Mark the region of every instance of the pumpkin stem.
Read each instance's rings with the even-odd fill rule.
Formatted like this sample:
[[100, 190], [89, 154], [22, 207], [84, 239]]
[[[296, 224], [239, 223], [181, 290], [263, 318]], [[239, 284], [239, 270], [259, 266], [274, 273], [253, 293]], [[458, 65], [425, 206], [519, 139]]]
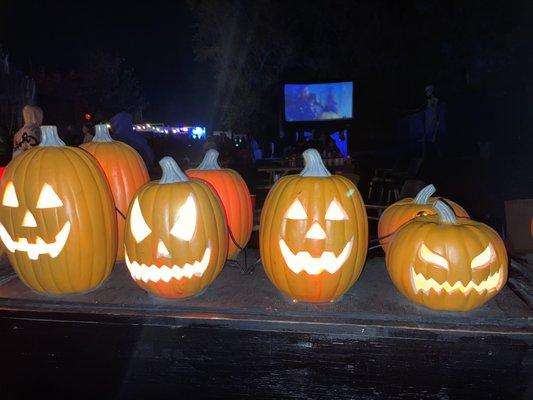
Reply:
[[206, 152], [206, 153], [202, 161], [196, 169], [201, 170], [220, 170], [221, 168], [217, 161], [219, 156], [219, 152], [215, 149], [211, 149]]
[[162, 184], [166, 184], [180, 182], [185, 182], [190, 180], [182, 171], [174, 159], [168, 156], [161, 158], [159, 163], [162, 169], [162, 176], [158, 183]]
[[109, 130], [106, 124], [99, 124], [95, 126], [95, 135], [92, 141], [93, 142], [109, 142], [113, 141], [109, 133]]
[[38, 145], [41, 147], [65, 146], [65, 143], [60, 139], [58, 135], [56, 126], [41, 126], [41, 143]]
[[300, 176], [315, 177], [328, 177], [332, 174], [326, 168], [318, 151], [311, 148], [304, 151], [302, 155], [304, 159], [305, 166], [303, 170], [301, 171]]
[[429, 202], [430, 197], [435, 193], [436, 189], [434, 185], [430, 184], [425, 187], [419, 191], [414, 200], [415, 205], [416, 204], [428, 204]]
[[451, 207], [448, 206], [445, 202], [441, 200], [437, 200], [433, 205], [433, 206], [436, 210], [439, 216], [442, 223], [449, 224], [456, 224], [457, 222], [457, 218], [454, 212]]

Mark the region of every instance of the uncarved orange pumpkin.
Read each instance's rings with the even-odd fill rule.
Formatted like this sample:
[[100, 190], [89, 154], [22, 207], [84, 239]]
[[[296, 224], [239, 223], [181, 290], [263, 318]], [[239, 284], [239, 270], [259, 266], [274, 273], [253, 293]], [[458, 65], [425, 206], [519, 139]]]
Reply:
[[87, 291], [93, 289], [103, 282], [111, 273], [116, 254], [117, 234], [114, 204], [111, 191], [103, 173], [96, 160], [82, 149], [67, 146], [58, 138], [56, 127], [43, 125], [41, 144], [17, 156], [7, 167], [0, 186], [0, 236], [11, 264], [21, 280], [32, 289], [40, 292], [62, 294]]
[[502, 289], [507, 279], [508, 259], [503, 241], [493, 229], [482, 223], [463, 218], [457, 218], [451, 208], [438, 199], [433, 206], [438, 214], [418, 217], [403, 225], [393, 237], [386, 255], [387, 268], [392, 281], [401, 293], [414, 302], [436, 310], [461, 311], [468, 311], [480, 306], [493, 297]]
[[[435, 192], [435, 186], [431, 184], [421, 190], [415, 198], [408, 198], [400, 200], [387, 207], [380, 217], [378, 225], [378, 236], [380, 239], [380, 243], [384, 251], [387, 252], [389, 242], [396, 231], [405, 223], [418, 216], [430, 215], [434, 215], [437, 213], [432, 205], [438, 198], [436, 197], [431, 197]], [[450, 200], [444, 199], [451, 206], [458, 217], [465, 218], [469, 218], [468, 213], [458, 204]]]
[[316, 149], [308, 149], [303, 153], [305, 167], [299, 175], [286, 176], [277, 181], [269, 193], [261, 213], [260, 232], [260, 253], [265, 272], [273, 284], [282, 292], [293, 299], [308, 302], [328, 302], [336, 300], [354, 284], [360, 275], [366, 257], [368, 242], [368, 224], [366, 212], [360, 193], [351, 181], [339, 175], [331, 175], [324, 165]]
[[125, 234], [125, 260], [133, 280], [142, 288], [158, 296], [169, 298], [187, 298], [201, 293], [219, 274], [226, 259], [228, 234], [223, 208], [217, 196], [207, 184], [199, 180], [188, 179], [171, 157], [164, 157], [160, 162], [163, 172], [162, 178], [158, 181], [147, 183], [139, 189], [129, 209]]
[[[194, 178], [200, 179], [208, 183], [215, 191], [219, 197], [224, 208], [229, 229], [233, 237], [229, 237], [228, 259], [235, 259], [240, 252], [240, 248], [244, 248], [250, 239], [253, 225], [253, 212], [249, 190], [245, 182], [239, 174], [234, 170], [220, 167], [217, 161], [219, 155], [218, 151], [211, 149], [206, 153], [202, 162], [196, 169], [190, 169], [186, 171], [187, 175]], [[237, 242], [236, 246], [233, 240]]]
[[123, 243], [125, 223], [125, 216], [131, 201], [136, 191], [144, 184], [149, 181], [149, 176], [144, 162], [138, 153], [130, 146], [122, 142], [113, 140], [110, 136], [106, 125], [101, 124], [95, 126], [95, 136], [91, 142], [83, 144], [80, 146], [94, 156], [103, 170], [111, 189], [117, 210], [116, 214], [118, 233], [117, 260], [124, 260], [124, 248]]

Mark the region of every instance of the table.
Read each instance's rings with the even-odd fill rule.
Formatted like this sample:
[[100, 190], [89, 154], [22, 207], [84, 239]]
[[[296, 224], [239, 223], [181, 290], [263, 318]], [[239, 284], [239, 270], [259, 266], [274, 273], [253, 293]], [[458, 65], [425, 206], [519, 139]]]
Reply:
[[[292, 398], [327, 399], [377, 398], [382, 399], [491, 399], [526, 399], [531, 392], [533, 333], [531, 323], [533, 312], [507, 285], [500, 294], [480, 308], [468, 313], [435, 312], [418, 306], [405, 299], [392, 285], [381, 257], [368, 259], [360, 279], [337, 303], [323, 305], [295, 303], [279, 294], [266, 277], [260, 265], [251, 275], [242, 275], [239, 270], [226, 265], [221, 274], [202, 296], [184, 301], [163, 300], [149, 295], [133, 283], [123, 263], [117, 263], [111, 277], [93, 292], [79, 295], [47, 297], [28, 290], [5, 264], [0, 265], [0, 349], [3, 364], [1, 385], [4, 398], [20, 398], [22, 394], [55, 394], [57, 398], [93, 397], [110, 398], [152, 398], [177, 393], [185, 398], [270, 399]], [[248, 260], [257, 258], [257, 250], [249, 249]]]
[[276, 180], [286, 175], [294, 173], [298, 173], [302, 170], [301, 166], [266, 166], [258, 168], [258, 172], [268, 173], [267, 184], [265, 185], [261, 185], [257, 186], [257, 189], [270, 190]]

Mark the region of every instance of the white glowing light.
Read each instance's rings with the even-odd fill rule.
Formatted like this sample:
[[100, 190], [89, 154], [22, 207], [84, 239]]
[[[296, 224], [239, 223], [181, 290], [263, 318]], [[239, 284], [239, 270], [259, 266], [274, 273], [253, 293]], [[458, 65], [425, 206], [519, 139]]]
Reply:
[[28, 210], [27, 210], [23, 219], [22, 224], [23, 227], [37, 227], [37, 224], [35, 219], [32, 213]]
[[333, 199], [328, 208], [325, 217], [326, 220], [348, 220], [348, 216], [344, 209], [342, 207], [337, 201], [336, 199]]
[[13, 207], [18, 207], [19, 205], [18, 200], [14, 186], [12, 182], [8, 182], [5, 190], [2, 203], [4, 206]]
[[130, 219], [130, 225], [131, 231], [137, 243], [139, 243], [147, 237], [151, 232], [151, 230], [144, 219], [139, 203], [138, 198], [136, 198], [133, 205], [131, 212]]
[[31, 260], [37, 260], [40, 255], [47, 254], [52, 258], [57, 257], [63, 249], [68, 238], [71, 226], [70, 222], [67, 221], [59, 232], [55, 237], [55, 241], [47, 244], [41, 237], [37, 236], [34, 243], [29, 243], [26, 238], [20, 238], [16, 241], [12, 239], [12, 238], [2, 224], [0, 222], [0, 238], [7, 249], [11, 252], [19, 251], [22, 252], [27, 252], [28, 256]]
[[432, 264], [445, 269], [448, 270], [449, 266], [448, 262], [445, 258], [440, 255], [435, 253], [426, 247], [427, 246], [423, 243], [420, 248], [419, 253], [420, 258], [427, 263]]
[[146, 283], [150, 281], [155, 282], [163, 281], [168, 283], [172, 279], [180, 280], [183, 278], [201, 277], [207, 269], [210, 260], [211, 250], [208, 244], [200, 261], [195, 261], [192, 263], [186, 263], [182, 266], [175, 265], [169, 266], [164, 265], [160, 266], [153, 264], [149, 266], [143, 263], [140, 264], [135, 261], [130, 261], [127, 252], [125, 252], [125, 261], [131, 275], [134, 280], [141, 280]]
[[63, 206], [63, 203], [53, 189], [49, 184], [45, 183], [43, 186], [37, 202], [37, 208], [40, 209], [52, 208], [59, 207]]
[[495, 273], [490, 276], [485, 280], [477, 284], [470, 280], [466, 286], [461, 281], [457, 281], [452, 285], [446, 281], [441, 284], [432, 278], [427, 279], [422, 273], [416, 273], [413, 267], [411, 267], [411, 281], [414, 289], [417, 294], [420, 290], [427, 296], [432, 289], [439, 294], [444, 290], [448, 295], [458, 290], [467, 296], [474, 289], [478, 294], [482, 294], [485, 291], [491, 291], [499, 288], [502, 284], [503, 274], [501, 268]]
[[313, 239], [322, 240], [326, 238], [326, 234], [323, 229], [318, 222], [314, 222], [310, 229], [307, 231], [305, 237], [308, 239]]
[[482, 253], [481, 253], [472, 259], [471, 264], [471, 268], [474, 269], [481, 269], [486, 267], [492, 263], [494, 261], [495, 257], [494, 249], [493, 249], [491, 244], [489, 244]]
[[162, 240], [159, 240], [157, 250], [157, 257], [160, 258], [164, 257], [165, 258], [171, 258], [171, 257], [170, 253], [165, 245]]
[[279, 244], [281, 252], [285, 262], [290, 270], [297, 274], [303, 271], [311, 275], [317, 275], [325, 271], [331, 274], [337, 272], [346, 261], [350, 255], [354, 240], [353, 237], [345, 246], [341, 253], [337, 257], [332, 251], [325, 251], [318, 257], [312, 257], [308, 251], [301, 251], [296, 254], [291, 251], [283, 239], [280, 239]]
[[305, 210], [303, 206], [300, 201], [296, 199], [289, 208], [286, 213], [285, 218], [290, 219], [299, 220], [303, 220], [307, 219], [307, 215]]
[[178, 212], [178, 217], [171, 230], [170, 233], [177, 238], [187, 241], [190, 241], [195, 232], [197, 216], [197, 209], [193, 196], [189, 195], [185, 203], [183, 204]]

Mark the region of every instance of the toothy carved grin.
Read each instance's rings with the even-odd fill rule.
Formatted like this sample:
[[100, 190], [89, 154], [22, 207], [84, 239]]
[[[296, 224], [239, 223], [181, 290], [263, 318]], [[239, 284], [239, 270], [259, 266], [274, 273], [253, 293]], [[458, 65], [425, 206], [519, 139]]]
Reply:
[[163, 281], [167, 283], [172, 279], [180, 280], [185, 277], [190, 279], [194, 276], [201, 277], [206, 270], [209, 264], [211, 252], [210, 248], [207, 247], [201, 260], [193, 262], [192, 264], [186, 263], [182, 266], [175, 265], [169, 266], [164, 265], [158, 266], [153, 264], [149, 266], [135, 261], [130, 261], [127, 252], [125, 252], [125, 261], [131, 275], [134, 280], [141, 280], [146, 283], [150, 281], [155, 282]]
[[37, 260], [41, 254], [47, 254], [52, 258], [57, 257], [62, 251], [70, 233], [71, 223], [67, 221], [56, 235], [54, 241], [50, 243], [46, 243], [40, 236], [36, 236], [35, 243], [29, 243], [27, 238], [20, 238], [16, 241], [12, 239], [12, 238], [3, 225], [0, 222], [0, 238], [7, 249], [14, 254], [15, 251], [26, 252], [30, 260]]
[[412, 266], [410, 270], [412, 286], [417, 294], [421, 291], [428, 296], [431, 289], [440, 294], [443, 289], [448, 295], [459, 290], [465, 295], [469, 294], [474, 289], [478, 294], [482, 294], [485, 291], [489, 291], [497, 289], [501, 287], [503, 276], [502, 267], [495, 273], [490, 276], [485, 280], [477, 284], [475, 282], [471, 281], [466, 285], [459, 281], [456, 282], [452, 285], [446, 281], [441, 284], [432, 278], [427, 279], [422, 273], [417, 273]]
[[341, 253], [337, 257], [332, 251], [325, 251], [318, 257], [312, 257], [308, 251], [299, 251], [296, 255], [291, 251], [283, 239], [279, 240], [280, 249], [285, 262], [292, 271], [297, 274], [303, 271], [311, 275], [317, 275], [325, 271], [331, 274], [333, 274], [338, 271], [348, 258], [351, 252], [354, 240], [353, 236], [352, 238], [345, 246]]

